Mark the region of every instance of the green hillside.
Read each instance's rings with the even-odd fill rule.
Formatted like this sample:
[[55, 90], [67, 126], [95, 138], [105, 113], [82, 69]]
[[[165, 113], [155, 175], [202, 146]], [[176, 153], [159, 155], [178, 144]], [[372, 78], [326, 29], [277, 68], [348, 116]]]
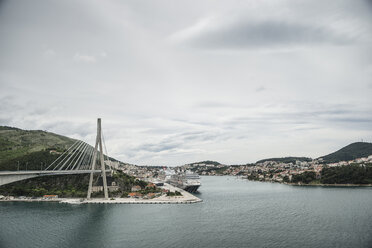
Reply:
[[[63, 136], [52, 133], [39, 130], [35, 130], [29, 131], [11, 127], [0, 126], [0, 170], [40, 170], [51, 164], [59, 155], [58, 153], [50, 152], [51, 150], [64, 151], [76, 142], [76, 140]], [[88, 174], [80, 175], [59, 175], [33, 178], [0, 186], [0, 195], [27, 196], [32, 196], [39, 197], [45, 194], [56, 194], [60, 197], [85, 197], [87, 191], [89, 178]], [[132, 176], [129, 176], [121, 172], [116, 172], [113, 178], [119, 187], [119, 190], [115, 192], [110, 192], [110, 195], [126, 197], [128, 193], [133, 185], [140, 185], [142, 189], [142, 193], [149, 193], [152, 189], [146, 189], [147, 182], [139, 180]], [[103, 192], [95, 192], [92, 197], [97, 196], [102, 197]], [[93, 182], [97, 185], [97, 179]]]
[[67, 137], [44, 131], [38, 130], [22, 130], [17, 128], [2, 126], [0, 126], [0, 170], [15, 170], [19, 162], [21, 167], [25, 167], [26, 160], [27, 162], [28, 169], [40, 169], [40, 161], [47, 163], [54, 160], [56, 155], [50, 154], [48, 150], [53, 149], [60, 150], [64, 150], [71, 146], [76, 140]]
[[272, 161], [286, 163], [295, 163], [297, 161], [306, 161], [308, 162], [312, 160], [311, 158], [303, 157], [285, 157], [281, 158], [273, 158], [263, 159], [256, 162], [257, 163], [262, 163], [268, 161]]
[[206, 160], [207, 161], [195, 162], [188, 165], [200, 164], [213, 165], [220, 165], [220, 163], [216, 161]]
[[321, 157], [326, 163], [333, 163], [343, 161], [347, 161], [352, 160], [357, 158], [366, 157], [370, 155], [372, 155], [372, 143], [362, 142], [357, 142], [349, 145], [335, 152], [325, 156]]

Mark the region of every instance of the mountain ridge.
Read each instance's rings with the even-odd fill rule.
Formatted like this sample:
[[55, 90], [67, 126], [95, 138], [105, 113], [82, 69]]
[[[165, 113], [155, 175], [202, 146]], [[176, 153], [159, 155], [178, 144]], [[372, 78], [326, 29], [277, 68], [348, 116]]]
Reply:
[[372, 143], [364, 142], [354, 142], [334, 152], [327, 155], [321, 157], [325, 163], [336, 163], [342, 161], [347, 161], [352, 160], [363, 157], [367, 157], [372, 154]]

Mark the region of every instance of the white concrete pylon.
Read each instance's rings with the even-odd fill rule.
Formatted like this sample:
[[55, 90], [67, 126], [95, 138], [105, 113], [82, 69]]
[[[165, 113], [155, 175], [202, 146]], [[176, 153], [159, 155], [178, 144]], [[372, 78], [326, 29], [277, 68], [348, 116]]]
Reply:
[[[101, 118], [97, 118], [97, 134], [92, 163], [91, 167], [92, 172], [95, 168], [98, 149], [98, 144], [99, 146], [100, 154], [100, 158], [99, 159], [101, 163], [101, 175], [103, 179], [103, 183], [104, 195], [105, 199], [108, 199], [108, 191], [106, 173], [104, 162], [104, 159], [102, 145], [102, 139], [101, 122]], [[93, 179], [93, 171], [92, 173], [91, 171], [90, 177], [88, 191], [87, 196], [87, 200], [91, 198]]]

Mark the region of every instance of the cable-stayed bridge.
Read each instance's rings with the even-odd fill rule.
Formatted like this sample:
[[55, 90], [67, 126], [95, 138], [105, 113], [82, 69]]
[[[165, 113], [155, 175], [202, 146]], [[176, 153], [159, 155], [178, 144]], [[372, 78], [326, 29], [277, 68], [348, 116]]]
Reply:
[[[104, 140], [103, 138], [101, 126], [101, 121], [100, 117], [97, 121], [97, 133], [96, 142], [94, 147], [82, 141], [77, 141], [65, 151], [54, 161], [43, 170], [10, 171], [0, 171], [0, 186], [14, 182], [42, 176], [62, 175], [85, 174], [90, 174], [90, 178], [87, 197], [89, 199], [92, 192], [93, 174], [100, 173], [103, 178], [103, 185], [105, 198], [108, 198], [108, 194], [106, 176], [106, 172], [110, 172], [111, 166], [110, 160], [107, 154], [107, 150], [105, 144], [106, 155], [104, 154], [103, 149]], [[99, 163], [101, 168], [97, 168]]]

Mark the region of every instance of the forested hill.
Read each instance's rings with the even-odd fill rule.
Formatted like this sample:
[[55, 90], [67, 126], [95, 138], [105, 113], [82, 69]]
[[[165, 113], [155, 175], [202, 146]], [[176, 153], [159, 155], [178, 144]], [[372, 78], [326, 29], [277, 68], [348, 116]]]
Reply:
[[216, 161], [207, 160], [205, 161], [196, 162], [188, 164], [189, 165], [205, 164], [206, 165], [220, 165], [220, 163]]
[[[39, 158], [42, 158], [47, 162], [55, 157], [49, 154], [49, 150], [53, 149], [58, 150], [64, 150], [72, 145], [76, 140], [61, 135], [39, 130], [22, 130], [17, 128], [2, 126], [0, 126], [0, 170], [12, 170], [16, 169], [16, 163], [18, 167], [18, 160], [21, 166], [25, 166], [22, 163], [29, 160], [28, 169], [35, 169], [40, 167], [40, 162]], [[33, 160], [37, 161], [37, 164], [33, 165]]]
[[297, 161], [306, 161], [308, 162], [312, 160], [311, 158], [303, 157], [285, 157], [281, 158], [273, 158], [263, 159], [256, 162], [257, 163], [262, 163], [268, 161], [272, 161], [286, 163], [295, 163]]
[[372, 143], [362, 142], [357, 142], [349, 145], [335, 152], [325, 156], [321, 157], [326, 163], [334, 163], [342, 161], [347, 161], [363, 157], [367, 157], [372, 154]]

